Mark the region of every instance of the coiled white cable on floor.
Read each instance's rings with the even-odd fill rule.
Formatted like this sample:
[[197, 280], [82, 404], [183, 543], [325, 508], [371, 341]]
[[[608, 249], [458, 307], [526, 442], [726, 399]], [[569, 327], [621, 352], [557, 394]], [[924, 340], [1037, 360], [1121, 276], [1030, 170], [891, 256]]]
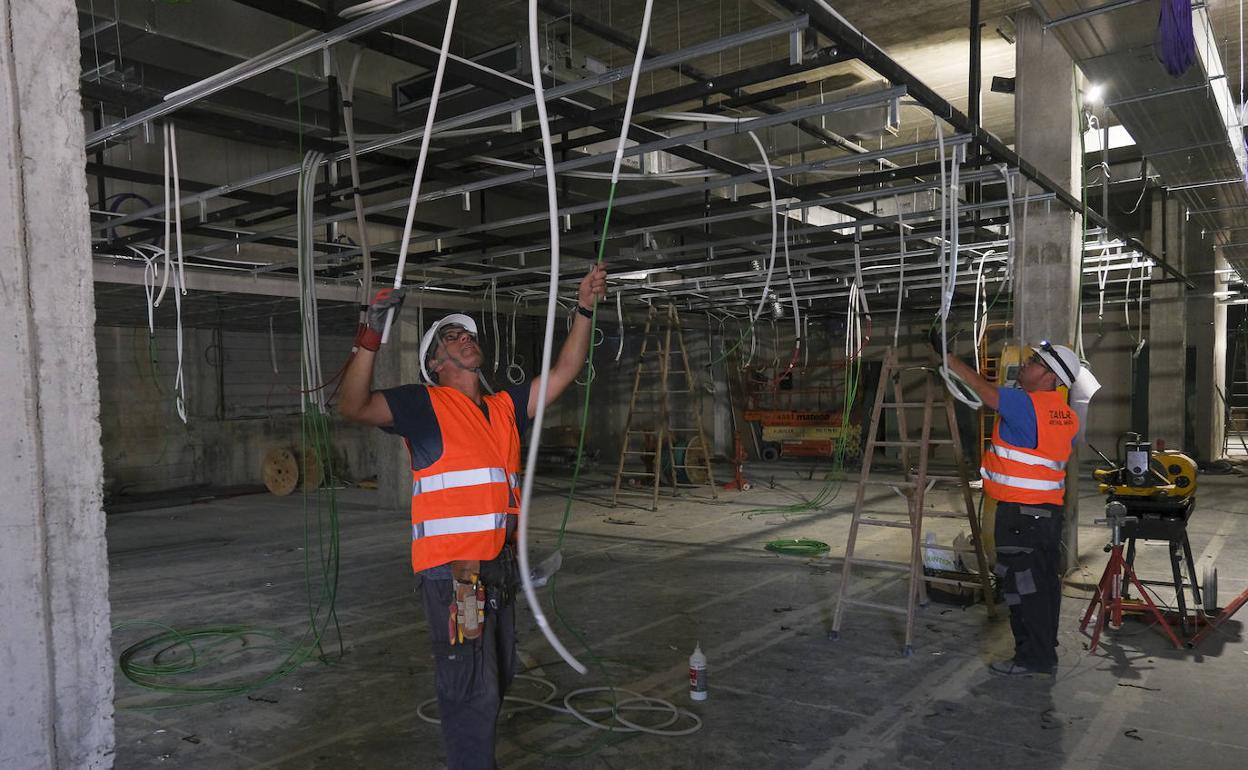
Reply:
[[[517, 713], [538, 708], [574, 717], [589, 727], [615, 733], [643, 733], [660, 736], [675, 737], [689, 735], [701, 729], [702, 721], [697, 715], [666, 700], [646, 696], [623, 688], [601, 687], [580, 688], [569, 692], [564, 698], [562, 707], [552, 703], [558, 693], [557, 685], [545, 678], [521, 674], [514, 679], [534, 682], [550, 690], [545, 698], [540, 700], [510, 695], [503, 696], [504, 702], [521, 706], [503, 713]], [[615, 705], [592, 708], [576, 708], [572, 702], [579, 696], [601, 692], [621, 693], [632, 697], [617, 700]], [[669, 718], [656, 726], [642, 726], [621, 716], [621, 712], [669, 712]], [[425, 701], [418, 705], [417, 714], [421, 720], [434, 725], [440, 724], [440, 719], [429, 715], [427, 710], [436, 704], [436, 698]], [[590, 718], [591, 714], [610, 714], [619, 725], [606, 724]], [[692, 727], [673, 730], [668, 728], [682, 718], [692, 721]]]
[[[394, 289], [401, 288], [418, 199], [438, 104], [440, 98], [446, 62], [448, 57], [457, 10], [458, 0], [450, 0], [441, 49], [437, 66], [426, 119], [424, 132], [422, 136], [412, 190], [409, 200], [393, 286]], [[387, 342], [394, 315], [393, 308], [386, 315], [382, 336], [382, 343]], [[371, 0], [371, 2], [352, 7], [348, 11], [375, 3], [370, 9], [390, 4], [393, 0]]]

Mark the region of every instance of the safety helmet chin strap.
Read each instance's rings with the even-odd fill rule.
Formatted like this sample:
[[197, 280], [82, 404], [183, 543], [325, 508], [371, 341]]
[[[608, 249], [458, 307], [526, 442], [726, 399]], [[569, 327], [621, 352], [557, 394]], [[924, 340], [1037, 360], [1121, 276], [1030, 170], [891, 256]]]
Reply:
[[485, 389], [489, 394], [493, 395], [495, 391], [490, 387], [483, 374], [480, 367], [467, 367], [457, 358], [451, 354], [446, 348], [445, 342], [439, 339], [437, 343], [436, 353], [432, 363], [436, 364], [447, 360], [461, 370], [476, 372], [479, 380]]

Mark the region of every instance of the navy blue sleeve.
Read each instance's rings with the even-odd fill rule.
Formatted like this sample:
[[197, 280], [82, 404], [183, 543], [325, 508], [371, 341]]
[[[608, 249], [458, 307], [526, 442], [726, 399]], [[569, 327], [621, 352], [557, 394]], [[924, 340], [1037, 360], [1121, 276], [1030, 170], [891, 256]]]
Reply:
[[387, 401], [393, 420], [393, 427], [383, 428], [386, 432], [398, 435], [407, 440], [410, 449], [413, 469], [419, 470], [436, 462], [442, 453], [442, 436], [426, 386], [417, 384], [410, 384], [380, 391]]
[[998, 409], [1001, 438], [1007, 443], [1024, 448], [1034, 448], [1038, 446], [1038, 436], [1037, 419], [1033, 402], [1025, 391], [1013, 388], [1000, 388]]
[[527, 412], [531, 389], [530, 383], [508, 387], [506, 391], [512, 399], [515, 410], [515, 418], [519, 437], [523, 438], [531, 422]]

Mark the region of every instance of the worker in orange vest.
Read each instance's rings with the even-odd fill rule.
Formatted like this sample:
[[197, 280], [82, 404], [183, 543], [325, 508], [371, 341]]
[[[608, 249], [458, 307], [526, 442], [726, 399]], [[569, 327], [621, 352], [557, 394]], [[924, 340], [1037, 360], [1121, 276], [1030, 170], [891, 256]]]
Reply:
[[[1061, 589], [1059, 570], [1063, 524], [1066, 465], [1079, 432], [1079, 417], [1057, 386], [1074, 387], [1083, 367], [1078, 356], [1070, 348], [1045, 341], [1033, 347], [1034, 354], [1019, 369], [1015, 388], [998, 387], [952, 354], [944, 359], [949, 369], [973, 388], [985, 407], [998, 411], [991, 449], [984, 453], [980, 472], [985, 493], [998, 501], [995, 524], [996, 558], [995, 572], [1002, 583], [1015, 643], [1014, 658], [990, 664], [991, 672], [1008, 676], [1053, 675], [1057, 661], [1057, 635]], [[932, 348], [941, 356], [941, 339], [933, 334]]]
[[[517, 672], [514, 600], [519, 584], [515, 542], [520, 496], [520, 440], [537, 408], [540, 378], [490, 394], [480, 370], [484, 360], [474, 320], [464, 314], [451, 314], [435, 322], [423, 335], [418, 353], [424, 382], [377, 391], [372, 390], [373, 369], [387, 313], [401, 306], [402, 289], [379, 291], [357, 338], [358, 351], [344, 374], [337, 409], [347, 419], [385, 429], [405, 439], [412, 459], [411, 559], [420, 587], [435, 658], [435, 683], [444, 746], [450, 768], [495, 768], [495, 726], [505, 692]], [[577, 378], [587, 358], [593, 304], [606, 296], [606, 267], [597, 264], [579, 283], [577, 312], [557, 360], [548, 372], [547, 403], [554, 401]]]

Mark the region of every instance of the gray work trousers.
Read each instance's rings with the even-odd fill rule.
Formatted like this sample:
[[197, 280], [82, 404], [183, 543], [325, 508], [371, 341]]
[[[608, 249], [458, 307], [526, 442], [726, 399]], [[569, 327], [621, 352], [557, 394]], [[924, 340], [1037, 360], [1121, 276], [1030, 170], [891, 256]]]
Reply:
[[483, 632], [480, 638], [451, 646], [448, 639], [448, 616], [453, 597], [453, 581], [418, 576], [435, 659], [435, 686], [440, 715], [442, 736], [450, 770], [495, 770], [496, 724], [505, 693], [515, 676], [518, 664], [514, 600], [498, 608], [487, 605]]
[[1063, 511], [1060, 506], [1000, 502], [997, 508], [994, 532], [997, 556], [996, 574], [1002, 581], [1003, 592], [1009, 609], [1011, 629], [1015, 640], [1015, 662], [1036, 670], [1052, 670], [1058, 661], [1056, 652], [1061, 593], [1059, 570]]

